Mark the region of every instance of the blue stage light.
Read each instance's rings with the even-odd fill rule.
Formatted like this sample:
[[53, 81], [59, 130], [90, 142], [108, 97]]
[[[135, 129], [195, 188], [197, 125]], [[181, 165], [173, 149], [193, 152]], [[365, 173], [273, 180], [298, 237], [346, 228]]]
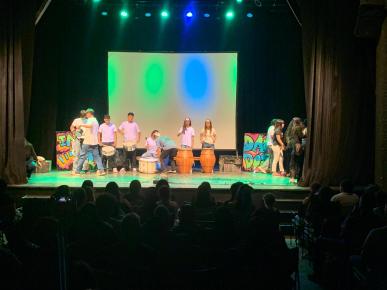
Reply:
[[208, 18], [210, 17], [210, 14], [209, 13], [205, 13], [204, 12], [203, 17]]
[[145, 17], [151, 17], [153, 15], [149, 12], [146, 12], [145, 15]]
[[249, 12], [245, 15], [249, 18], [252, 18], [253, 17], [253, 13]]
[[186, 17], [190, 18], [193, 17], [193, 13], [190, 11], [189, 11], [186, 13]]

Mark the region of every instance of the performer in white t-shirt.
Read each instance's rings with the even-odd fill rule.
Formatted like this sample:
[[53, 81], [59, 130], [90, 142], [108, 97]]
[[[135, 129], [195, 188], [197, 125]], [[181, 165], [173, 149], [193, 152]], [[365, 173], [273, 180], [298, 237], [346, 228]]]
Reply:
[[81, 150], [78, 167], [77, 166], [75, 174], [79, 174], [82, 168], [82, 164], [86, 160], [88, 152], [92, 152], [93, 158], [97, 165], [98, 170], [96, 175], [105, 175], [105, 173], [98, 147], [98, 135], [99, 125], [97, 120], [94, 116], [94, 110], [90, 108], [86, 110], [87, 124], [81, 124], [80, 126], [84, 131], [84, 139]]
[[141, 157], [145, 158], [154, 157], [152, 158], [157, 158], [159, 154], [157, 149], [158, 149], [156, 141], [157, 137], [160, 135], [158, 131], [159, 130], [153, 130], [150, 136], [146, 138], [145, 147], [147, 150]]
[[268, 128], [266, 136], [267, 153], [269, 154], [269, 158], [268, 162], [265, 162], [262, 166], [258, 167], [253, 172], [270, 173], [271, 171], [273, 159], [273, 150], [272, 152], [273, 141], [275, 130], [275, 124], [277, 120], [278, 119], [272, 119]]
[[[72, 142], [72, 150], [74, 158], [73, 163], [73, 172], [75, 172], [77, 167], [78, 167], [78, 163], [81, 150], [81, 148], [84, 138], [84, 131], [80, 126], [81, 124], [85, 124], [87, 121], [86, 115], [86, 111], [85, 110], [81, 110], [80, 112], [80, 116], [78, 118], [74, 119], [70, 127], [70, 131], [72, 132], [74, 136], [74, 140]], [[86, 159], [83, 165], [83, 170], [87, 170], [88, 166], [88, 163]]]
[[[133, 111], [128, 113], [127, 121], [125, 121], [119, 126], [119, 130], [124, 136], [124, 148], [126, 143], [129, 146], [126, 146], [125, 152], [125, 156], [126, 164], [128, 164], [127, 160], [130, 160], [130, 164], [133, 171], [136, 171], [136, 147], [140, 140], [141, 133], [140, 129], [138, 125], [134, 120], [134, 115]], [[123, 167], [122, 172], [126, 171]], [[127, 169], [129, 169], [128, 165], [127, 167], [126, 165]]]
[[178, 134], [177, 136], [181, 138], [181, 147], [184, 148], [193, 148], [194, 144], [194, 139], [195, 133], [194, 129], [191, 125], [191, 119], [187, 117], [187, 118], [184, 119], [183, 125], [178, 132]]
[[[99, 126], [98, 135], [99, 143], [102, 147], [105, 146], [109, 146], [116, 147], [117, 133], [117, 129], [115, 125], [116, 124], [111, 123], [110, 115], [105, 115], [104, 118], [104, 123], [103, 123]], [[109, 167], [113, 169], [113, 173], [118, 173], [116, 163], [116, 154], [115, 154], [111, 156], [106, 156], [102, 155], [102, 163], [106, 169], [108, 164], [110, 166]]]
[[214, 127], [213, 129], [212, 122], [210, 119], [206, 119], [205, 122], [204, 128], [202, 130], [200, 135], [202, 146], [202, 148], [213, 148], [215, 147], [216, 135], [216, 131]]

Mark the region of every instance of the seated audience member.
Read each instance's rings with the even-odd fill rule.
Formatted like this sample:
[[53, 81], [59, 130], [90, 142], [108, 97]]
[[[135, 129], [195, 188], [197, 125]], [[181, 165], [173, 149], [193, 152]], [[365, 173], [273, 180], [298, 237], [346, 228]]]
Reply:
[[109, 193], [108, 193], [99, 196], [96, 200], [96, 205], [97, 215], [101, 221], [105, 222], [112, 226], [116, 233], [119, 234], [120, 222], [122, 218], [121, 213], [119, 206], [119, 204], [116, 198], [116, 197]]
[[275, 231], [279, 231], [280, 219], [280, 213], [278, 209], [274, 207], [276, 201], [275, 196], [271, 193], [266, 193], [263, 197], [263, 204], [264, 206], [262, 208], [258, 209], [254, 212], [253, 217], [257, 219], [258, 218], [262, 219], [262, 224], [266, 224], [264, 225], [270, 227]]
[[159, 200], [156, 204], [158, 205], [156, 206], [162, 205], [166, 207], [169, 211], [169, 214], [171, 219], [171, 223], [173, 224], [175, 219], [176, 219], [177, 214], [178, 206], [176, 202], [171, 200], [170, 197], [170, 188], [164, 185], [160, 187], [159, 186], [158, 191]]
[[375, 203], [374, 213], [386, 222], [387, 222], [387, 196], [385, 192], [381, 191], [380, 191], [376, 193], [376, 205]]
[[244, 236], [247, 232], [249, 225], [250, 218], [254, 210], [254, 206], [252, 200], [252, 196], [253, 188], [247, 184], [243, 184], [239, 189], [237, 193], [236, 199], [232, 207], [232, 211], [234, 218], [234, 222], [238, 231], [241, 236]]
[[89, 187], [93, 189], [94, 187], [92, 180], [84, 180], [81, 186], [83, 188]]
[[196, 219], [201, 220], [213, 220], [214, 218], [214, 211], [215, 203], [214, 199], [211, 195], [211, 187], [209, 183], [208, 182], [204, 182], [198, 186], [197, 194], [193, 201], [193, 205], [195, 209], [195, 213]]
[[340, 193], [335, 195], [331, 198], [331, 201], [339, 204], [341, 208], [342, 214], [343, 216], [347, 216], [353, 210], [354, 206], [356, 206], [359, 201], [359, 197], [355, 194], [353, 192], [353, 185], [351, 181], [349, 180], [343, 180], [340, 185]]
[[154, 211], [157, 205], [158, 197], [155, 188], [149, 188], [144, 191], [144, 201], [143, 205], [139, 208], [139, 214], [142, 222], [145, 223], [153, 217]]
[[321, 187], [322, 186], [318, 183], [314, 183], [310, 186], [310, 190], [308, 196], [303, 199], [305, 200], [303, 200], [299, 210], [298, 212], [299, 216], [304, 217], [311, 203], [312, 199], [317, 198], [318, 192], [318, 191]]
[[85, 204], [86, 206], [87, 201], [86, 190], [82, 188], [81, 188], [74, 190], [72, 194], [72, 200], [75, 206], [76, 211], [80, 211]]
[[236, 182], [231, 185], [230, 190], [231, 198], [224, 203], [224, 205], [229, 205], [235, 202], [236, 196], [239, 189], [243, 184], [242, 182]]
[[140, 181], [136, 180], [132, 180], [129, 185], [129, 193], [124, 196], [125, 199], [130, 203], [131, 207], [135, 212], [139, 212], [139, 208], [143, 205], [144, 201], [144, 199], [142, 195], [141, 194], [141, 185]]
[[131, 208], [129, 202], [125, 199], [124, 199], [117, 183], [113, 181], [112, 181], [108, 183], [107, 184], [105, 188], [105, 192], [110, 194], [114, 196], [118, 202], [119, 206], [119, 216], [124, 216], [124, 214], [130, 212], [131, 210]]
[[88, 187], [88, 186], [84, 188], [86, 195], [86, 203], [95, 203], [95, 198], [94, 189], [92, 187]]
[[359, 207], [350, 214], [344, 222], [342, 228], [342, 237], [350, 252], [350, 254], [360, 254], [361, 247], [364, 241], [368, 234], [371, 230], [386, 225], [378, 216], [374, 214], [373, 209], [375, 202], [375, 196], [371, 193], [365, 193], [360, 197]]

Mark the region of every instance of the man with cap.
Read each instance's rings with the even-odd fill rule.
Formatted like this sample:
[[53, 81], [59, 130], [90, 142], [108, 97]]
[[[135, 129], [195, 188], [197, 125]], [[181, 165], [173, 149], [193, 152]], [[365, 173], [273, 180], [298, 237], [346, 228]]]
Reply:
[[98, 134], [99, 125], [97, 120], [94, 116], [94, 110], [89, 107], [86, 111], [87, 120], [86, 124], [80, 124], [80, 128], [84, 129], [84, 139], [79, 159], [78, 165], [76, 169], [75, 174], [79, 174], [82, 168], [83, 163], [86, 159], [89, 152], [92, 153], [94, 161], [96, 162], [98, 170], [96, 175], [105, 175], [105, 173], [101, 158], [99, 151]]
[[174, 140], [166, 136], [160, 136], [160, 134], [157, 130], [157, 137], [156, 141], [157, 149], [161, 151], [160, 156], [160, 161], [161, 171], [166, 171], [166, 167], [165, 160], [168, 156], [171, 164], [171, 168], [170, 173], [176, 173], [176, 163], [174, 159], [176, 157], [177, 153], [177, 146]]

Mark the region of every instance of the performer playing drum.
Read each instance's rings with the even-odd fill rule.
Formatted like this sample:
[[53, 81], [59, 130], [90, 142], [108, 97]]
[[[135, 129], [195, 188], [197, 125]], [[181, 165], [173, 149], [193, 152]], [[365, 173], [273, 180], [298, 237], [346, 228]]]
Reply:
[[160, 135], [158, 131], [157, 130], [153, 130], [150, 137], [146, 138], [146, 141], [145, 146], [147, 150], [141, 157], [143, 158], [147, 158], [151, 157], [155, 158], [158, 157], [157, 151], [157, 147], [156, 140]]
[[[134, 171], [136, 171], [136, 146], [140, 139], [141, 133], [138, 124], [134, 120], [134, 113], [129, 111], [128, 116], [128, 120], [123, 122], [119, 127], [119, 131], [124, 134], [124, 145], [125, 157], [127, 169], [129, 169], [128, 160], [130, 161], [130, 167]], [[124, 168], [120, 171], [125, 172]]]
[[[72, 142], [72, 149], [74, 157], [73, 164], [73, 173], [75, 173], [77, 166], [78, 168], [78, 163], [81, 150], [81, 148], [84, 138], [84, 130], [79, 126], [82, 124], [86, 124], [87, 120], [86, 115], [86, 111], [81, 109], [79, 118], [74, 119], [70, 127], [70, 131], [74, 134], [74, 138]], [[88, 168], [88, 164], [86, 159], [83, 165], [83, 170], [87, 170]]]
[[113, 173], [118, 173], [116, 163], [116, 158], [115, 151], [117, 136], [117, 129], [115, 124], [111, 123], [109, 115], [104, 115], [104, 123], [100, 125], [99, 130], [98, 138], [100, 146], [102, 146], [102, 162], [105, 168], [108, 169], [107, 165], [113, 169]]
[[171, 168], [170, 173], [176, 173], [176, 163], [174, 159], [176, 157], [177, 153], [177, 146], [175, 142], [170, 138], [166, 136], [160, 136], [160, 134], [157, 130], [155, 133], [157, 137], [156, 142], [159, 151], [160, 150], [161, 151], [160, 156], [160, 163], [161, 171], [167, 171], [166, 167], [165, 160], [168, 156], [170, 161], [171, 165]]

